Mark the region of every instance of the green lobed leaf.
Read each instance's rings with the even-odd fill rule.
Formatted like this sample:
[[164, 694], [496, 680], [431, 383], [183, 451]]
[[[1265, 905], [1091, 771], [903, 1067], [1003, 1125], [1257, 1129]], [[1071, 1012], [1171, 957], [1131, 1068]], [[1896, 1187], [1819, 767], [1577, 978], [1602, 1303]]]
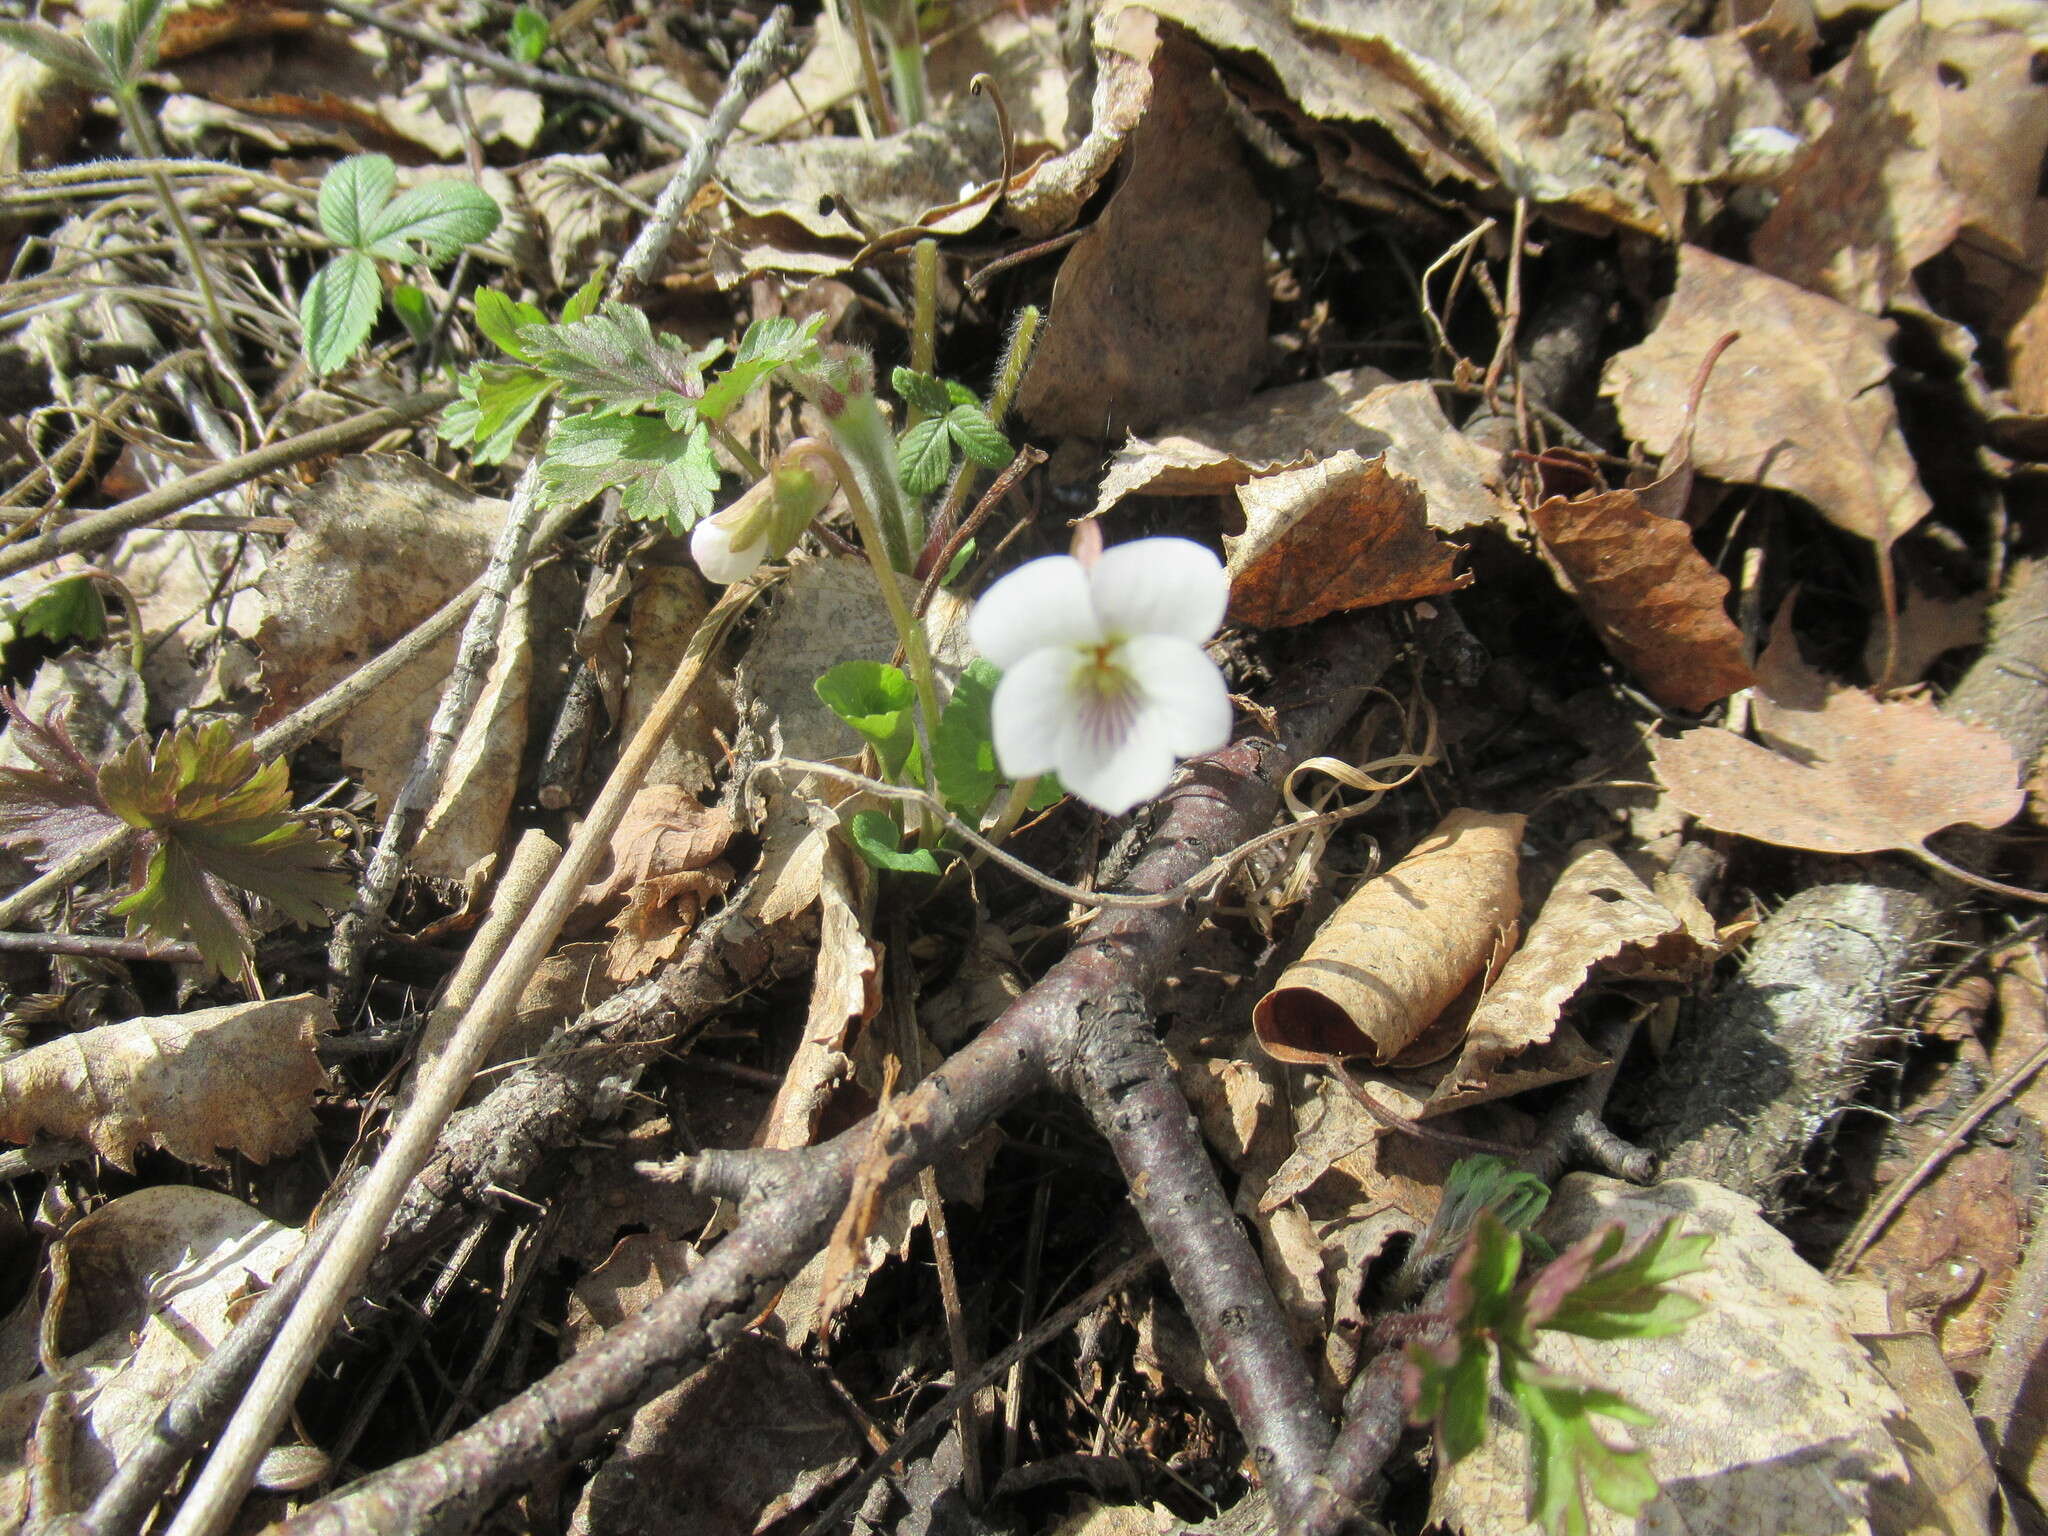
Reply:
[[901, 669], [875, 660], [852, 660], [836, 665], [815, 681], [813, 690], [822, 702], [874, 746], [885, 773], [893, 778], [899, 775], [916, 745], [915, 694], [911, 681]]
[[352, 250], [342, 252], [315, 274], [302, 299], [300, 310], [304, 356], [315, 373], [323, 376], [339, 369], [354, 355], [371, 331], [381, 298], [381, 286], [374, 262], [365, 254]]
[[531, 65], [543, 56], [551, 40], [551, 32], [546, 19], [529, 7], [522, 5], [515, 10], [510, 25], [510, 53], [517, 62]]
[[486, 239], [498, 226], [502, 214], [495, 200], [480, 188], [464, 182], [439, 180], [413, 187], [374, 213], [366, 222], [363, 246], [373, 255], [393, 261], [411, 260], [417, 248], [432, 265], [451, 260], [465, 245]]
[[606, 273], [601, 267], [589, 276], [575, 294], [565, 303], [561, 316], [562, 323], [571, 323], [584, 319], [595, 309], [603, 291]]
[[100, 793], [97, 770], [74, 743], [67, 729], [68, 702], [58, 705], [42, 723], [31, 720], [11, 694], [0, 690], [0, 709], [12, 721], [6, 738], [28, 759], [29, 767], [0, 766], [0, 844], [21, 850], [47, 869], [126, 827]]
[[962, 672], [932, 734], [933, 766], [942, 799], [967, 820], [974, 821], [982, 814], [994, 796], [1000, 780], [992, 740], [992, 700], [1001, 672], [984, 658], [977, 658]]
[[874, 810], [856, 812], [846, 824], [849, 839], [865, 861], [877, 868], [901, 873], [937, 875], [941, 872], [936, 857], [929, 849], [902, 850], [900, 829], [887, 813]]
[[952, 404], [946, 385], [936, 377], [899, 366], [892, 371], [891, 382], [897, 394], [911, 410], [926, 416], [946, 415]]
[[682, 534], [712, 510], [720, 476], [707, 432], [700, 424], [680, 433], [656, 418], [584, 413], [558, 421], [549, 435], [540, 470], [543, 500], [547, 506], [582, 505], [613, 486], [620, 490], [622, 513], [633, 520], [665, 521], [673, 532]]
[[471, 448], [475, 462], [488, 465], [504, 462], [516, 445], [519, 435], [551, 394], [554, 382], [535, 370], [514, 364], [477, 364], [456, 377], [459, 398], [444, 409], [440, 434], [446, 442]]
[[1014, 457], [1014, 449], [977, 404], [968, 403], [954, 406], [945, 416], [946, 427], [952, 439], [970, 460], [986, 468], [1000, 470], [1007, 467]]
[[814, 350], [826, 316], [819, 314], [802, 321], [781, 315], [753, 321], [744, 334], [732, 364], [706, 387], [698, 403], [698, 413], [710, 421], [720, 421], [775, 369], [799, 362]]
[[979, 406], [979, 399], [967, 386], [952, 380], [942, 381], [950, 406], [971, 405]]
[[188, 936], [222, 971], [235, 972], [251, 951], [251, 933], [232, 891], [253, 893], [301, 923], [325, 923], [328, 909], [347, 904], [353, 885], [334, 865], [340, 848], [300, 820], [290, 806], [286, 767], [281, 758], [259, 765], [250, 742], [237, 740], [229, 722], [215, 721], [166, 734], [154, 747], [138, 738], [100, 770], [97, 784], [106, 804], [122, 821], [143, 832], [152, 852], [143, 884], [114, 908], [134, 929], [173, 939]]
[[522, 325], [546, 325], [546, 317], [537, 306], [511, 298], [494, 288], [479, 286], [472, 295], [472, 306], [478, 329], [502, 351], [521, 362], [532, 364], [536, 359], [517, 333]]
[[394, 288], [390, 296], [390, 304], [416, 346], [425, 347], [430, 343], [435, 325], [435, 317], [431, 304], [422, 290], [410, 283], [401, 283]]
[[349, 157], [337, 163], [323, 179], [318, 196], [318, 220], [324, 233], [338, 244], [356, 250], [367, 246], [371, 240], [370, 232], [375, 216], [390, 202], [395, 186], [395, 165], [389, 157], [379, 154], [362, 154]]
[[946, 418], [931, 417], [909, 428], [897, 445], [898, 475], [904, 491], [913, 498], [932, 494], [944, 484], [951, 467], [953, 451]]
[[15, 637], [38, 637], [60, 645], [76, 640], [93, 643], [106, 634], [106, 609], [103, 595], [92, 577], [82, 575], [60, 579], [41, 588], [16, 607], [0, 598], [0, 640], [4, 640], [10, 630]]
[[1609, 1442], [1593, 1421], [1596, 1414], [1639, 1427], [1653, 1422], [1652, 1417], [1612, 1392], [1575, 1382], [1503, 1356], [1502, 1383], [1523, 1416], [1530, 1446], [1531, 1480], [1528, 1514], [1554, 1536], [1585, 1536], [1589, 1526], [1581, 1479], [1601, 1503], [1625, 1516], [1634, 1518], [1659, 1490], [1645, 1451]]
[[120, 84], [112, 75], [108, 66], [93, 49], [79, 39], [41, 22], [0, 18], [0, 43], [27, 55], [74, 82], [102, 92], [113, 92]]
[[1704, 1308], [1698, 1300], [1668, 1287], [1671, 1281], [1704, 1268], [1711, 1236], [1682, 1236], [1677, 1218], [1665, 1222], [1632, 1253], [1621, 1255], [1626, 1231], [1615, 1222], [1572, 1245], [1530, 1282], [1527, 1309], [1531, 1325], [1591, 1338], [1608, 1339], [1658, 1337], [1676, 1332]]
[[604, 303], [596, 314], [580, 320], [551, 325], [521, 325], [517, 337], [530, 353], [530, 361], [560, 383], [569, 403], [596, 405], [600, 415], [661, 408], [670, 396], [691, 401], [703, 393], [701, 359], [673, 335], [656, 336], [643, 312], [614, 301]]

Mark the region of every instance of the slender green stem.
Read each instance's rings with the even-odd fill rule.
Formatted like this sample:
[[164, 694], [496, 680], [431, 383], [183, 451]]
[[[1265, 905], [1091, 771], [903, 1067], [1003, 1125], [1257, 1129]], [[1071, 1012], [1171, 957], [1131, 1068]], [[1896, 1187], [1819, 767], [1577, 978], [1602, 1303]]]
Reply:
[[[913, 322], [911, 336], [911, 369], [927, 375], [935, 374], [938, 270], [938, 244], [933, 238], [917, 241], [913, 249]], [[924, 414], [912, 408], [907, 425], [915, 425]]]
[[[1042, 316], [1037, 306], [1027, 306], [1019, 311], [1010, 333], [989, 401], [988, 418], [999, 427], [1013, 402], [1034, 346]], [[970, 459], [963, 458], [953, 475], [941, 504], [931, 521], [931, 528], [949, 531], [954, 527], [979, 476], [979, 467]]]
[[726, 451], [749, 477], [753, 481], [758, 483], [766, 474], [765, 468], [746, 446], [720, 422], [707, 422], [708, 428], [712, 436]]
[[918, 26], [916, 0], [896, 0], [894, 21], [886, 27], [890, 39], [889, 54], [892, 90], [902, 127], [908, 128], [925, 121], [929, 114], [929, 96], [925, 72], [924, 49]]
[[206, 315], [208, 329], [223, 348], [229, 345], [230, 331], [198, 240], [160, 165], [165, 154], [146, 113], [142, 109], [133, 85], [112, 94], [123, 123], [135, 144], [173, 233], [182, 248]]
[[989, 842], [1000, 845], [1013, 832], [1027, 810], [1038, 785], [1040, 776], [1035, 775], [1020, 780], [1013, 784], [1000, 812], [986, 834]]

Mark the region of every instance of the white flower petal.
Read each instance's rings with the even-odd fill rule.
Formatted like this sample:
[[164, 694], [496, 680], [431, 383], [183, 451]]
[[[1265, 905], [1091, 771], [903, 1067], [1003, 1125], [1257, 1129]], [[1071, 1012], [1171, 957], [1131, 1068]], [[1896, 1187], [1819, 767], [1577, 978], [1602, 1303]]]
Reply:
[[1218, 556], [1190, 539], [1155, 537], [1130, 541], [1105, 550], [1094, 565], [1090, 575], [1095, 610], [1106, 633], [1127, 638], [1146, 634], [1173, 635], [1198, 644], [1211, 637], [1222, 622], [1229, 597], [1229, 582]]
[[1005, 671], [994, 693], [991, 708], [992, 738], [998, 762], [1005, 775], [1016, 780], [1043, 773], [1057, 766], [1062, 738], [1075, 730], [1081, 704], [1074, 687], [1074, 677], [1086, 658], [1064, 647], [1038, 649]]
[[1150, 712], [1157, 715], [1160, 730], [1175, 754], [1184, 757], [1217, 750], [1229, 742], [1234, 717], [1221, 671], [1199, 645], [1179, 637], [1155, 634], [1136, 637], [1119, 648], [1112, 658], [1132, 673]]
[[1033, 652], [1052, 646], [1093, 646], [1103, 639], [1091, 601], [1088, 577], [1079, 562], [1068, 556], [1053, 556], [1030, 561], [996, 582], [976, 603], [969, 617], [969, 635], [976, 649], [993, 664], [1007, 671]]
[[699, 520], [691, 534], [691, 553], [703, 576], [712, 582], [728, 585], [745, 579], [761, 564], [767, 553], [767, 541], [765, 536], [750, 544], [735, 547], [729, 526], [722, 523], [717, 516]]
[[1057, 767], [1062, 785], [1074, 795], [1108, 814], [1119, 815], [1158, 795], [1172, 779], [1175, 758], [1157, 709], [1140, 708], [1120, 738], [1106, 741], [1081, 730], [1068, 729], [1060, 739]]

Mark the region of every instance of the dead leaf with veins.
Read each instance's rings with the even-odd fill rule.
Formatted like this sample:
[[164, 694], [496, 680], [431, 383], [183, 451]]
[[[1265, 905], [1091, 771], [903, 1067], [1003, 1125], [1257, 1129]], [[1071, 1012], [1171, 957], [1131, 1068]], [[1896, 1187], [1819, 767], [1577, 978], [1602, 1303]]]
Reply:
[[1886, 550], [1930, 510], [1889, 391], [1891, 324], [1691, 245], [1680, 249], [1677, 286], [1650, 337], [1609, 360], [1601, 389], [1614, 398], [1627, 433], [1657, 454], [1669, 454], [1685, 428], [1687, 403], [1704, 356], [1728, 332], [1739, 332], [1705, 387], [1695, 427], [1695, 467], [1700, 473], [1731, 482], [1765, 485], [1803, 497], [1837, 526]]
[[731, 883], [732, 869], [719, 858], [736, 830], [728, 813], [702, 804], [690, 792], [673, 785], [645, 785], [635, 794], [611, 839], [611, 866], [603, 878], [586, 887], [578, 904], [585, 909], [610, 909], [623, 899], [624, 906], [609, 919], [615, 934], [606, 961], [606, 975], [615, 982], [635, 981], [675, 955], [707, 905]]
[[1472, 577], [1455, 570], [1460, 547], [1446, 542], [1429, 527], [1425, 494], [1415, 480], [1391, 470], [1384, 456], [1368, 460], [1348, 450], [1317, 464], [1264, 477], [1239, 488], [1246, 518], [1245, 533], [1224, 537], [1230, 586], [1229, 618], [1238, 623], [1270, 628], [1303, 624], [1335, 613], [1438, 595], [1468, 585]]
[[148, 1145], [198, 1167], [224, 1166], [223, 1151], [234, 1151], [259, 1164], [299, 1147], [315, 1130], [311, 1101], [326, 1085], [326, 1075], [315, 1054], [316, 1038], [334, 1027], [332, 1011], [319, 997], [304, 995], [165, 1016], [136, 1018], [61, 1038], [0, 1060], [0, 1139], [24, 1144], [38, 1137], [85, 1141], [115, 1166], [132, 1172], [135, 1150]]
[[1989, 729], [1952, 718], [1923, 700], [1880, 700], [1865, 691], [1832, 683], [1799, 658], [1787, 602], [1759, 666], [1760, 684], [1753, 715], [1767, 746], [1719, 728], [1700, 728], [1654, 743], [1655, 772], [1675, 805], [1715, 829], [1777, 845], [1842, 855], [1894, 850], [1933, 860], [1923, 840], [1958, 822], [1994, 829], [2013, 819], [2023, 803], [2019, 766], [2004, 739]]

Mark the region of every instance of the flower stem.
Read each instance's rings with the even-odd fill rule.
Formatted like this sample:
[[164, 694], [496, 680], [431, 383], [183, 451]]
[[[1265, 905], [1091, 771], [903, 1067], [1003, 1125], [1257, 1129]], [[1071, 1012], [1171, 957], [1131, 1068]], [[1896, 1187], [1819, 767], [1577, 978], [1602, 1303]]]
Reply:
[[[938, 248], [936, 240], [925, 239], [917, 241], [913, 248], [913, 321], [911, 329], [911, 369], [927, 376], [935, 373], [938, 270]], [[924, 415], [913, 407], [909, 413], [907, 425], [915, 425]]]
[[197, 237], [159, 164], [165, 159], [163, 148], [132, 86], [112, 93], [120, 116], [142, 159], [147, 175], [161, 203], [173, 235], [183, 251], [206, 316], [208, 330], [223, 349], [229, 345], [229, 328]]
[[708, 427], [713, 438], [734, 460], [748, 477], [757, 483], [764, 478], [766, 471], [758, 459], [731, 431], [718, 422], [707, 422]]
[[1013, 784], [1000, 812], [986, 834], [990, 842], [1000, 844], [1013, 832], [1027, 810], [1040, 781], [1040, 776], [1032, 775]]

